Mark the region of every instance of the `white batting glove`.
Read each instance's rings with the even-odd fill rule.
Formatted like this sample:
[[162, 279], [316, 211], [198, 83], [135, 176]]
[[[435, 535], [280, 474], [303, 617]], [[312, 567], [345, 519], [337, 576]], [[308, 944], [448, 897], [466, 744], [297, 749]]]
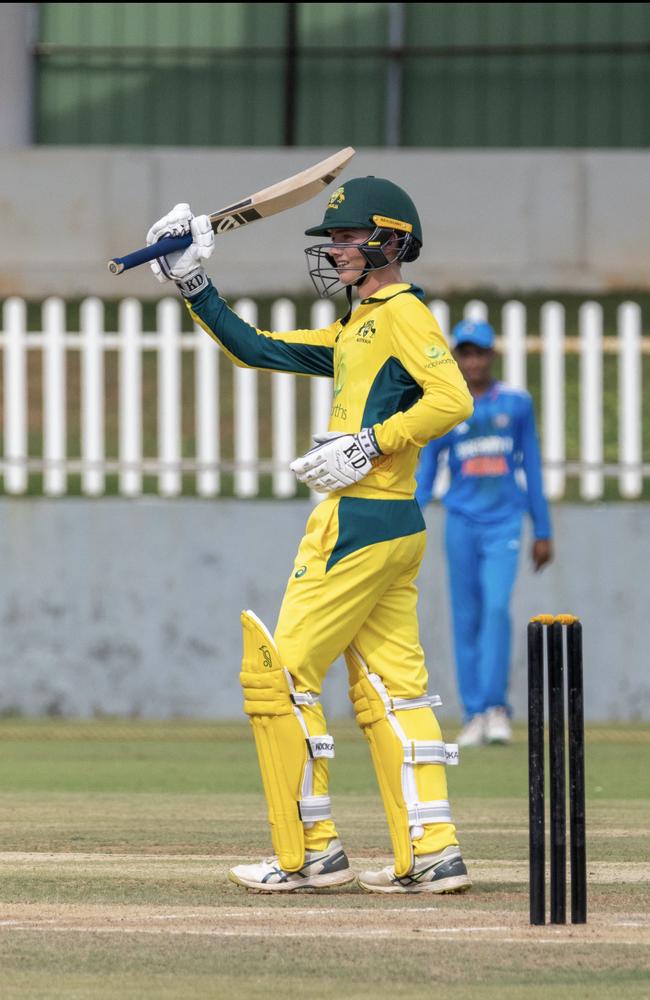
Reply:
[[172, 253], [151, 262], [150, 266], [158, 281], [163, 282], [170, 280], [175, 282], [182, 294], [192, 295], [203, 289], [207, 283], [207, 277], [200, 262], [210, 257], [214, 248], [214, 235], [209, 217], [205, 215], [194, 217], [188, 204], [180, 202], [169, 213], [154, 223], [147, 234], [146, 243], [150, 245], [168, 236], [181, 236], [191, 233], [193, 240], [192, 244], [184, 250]]
[[317, 445], [301, 457], [293, 461], [290, 466], [299, 481], [304, 483], [317, 492], [326, 493], [342, 489], [363, 479], [373, 468], [372, 460], [382, 454], [372, 428], [365, 428], [354, 434], [341, 434], [334, 432], [316, 437]]

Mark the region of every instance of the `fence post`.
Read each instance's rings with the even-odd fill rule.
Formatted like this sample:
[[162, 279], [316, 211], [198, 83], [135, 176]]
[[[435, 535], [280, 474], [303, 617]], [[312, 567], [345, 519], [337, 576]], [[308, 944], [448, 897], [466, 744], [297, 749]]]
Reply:
[[[333, 378], [321, 377], [310, 378], [311, 398], [311, 411], [310, 428], [312, 439], [316, 434], [320, 434], [328, 430], [333, 398]], [[322, 329], [332, 324], [335, 319], [335, 305], [330, 301], [321, 300], [314, 303], [312, 307], [310, 321], [313, 329]]]
[[61, 496], [65, 494], [67, 485], [66, 456], [66, 367], [65, 344], [65, 303], [59, 298], [48, 298], [43, 305], [43, 331], [44, 335], [43, 358], [43, 426], [44, 493], [49, 496]]
[[[258, 454], [258, 415], [257, 370], [235, 367], [233, 374], [234, 408], [234, 455], [235, 461], [234, 490], [235, 496], [243, 498], [257, 496], [259, 491]], [[235, 303], [235, 310], [242, 320], [256, 327], [257, 317], [257, 306], [251, 299], [242, 299]]]
[[[328, 430], [332, 409], [334, 379], [325, 377], [315, 377], [310, 379], [310, 430], [311, 438]], [[310, 321], [313, 329], [322, 329], [332, 324], [336, 317], [334, 304], [330, 301], [321, 300], [314, 303], [312, 307]], [[314, 491], [310, 491], [310, 497], [314, 505], [323, 499], [323, 495]]]
[[166, 497], [179, 496], [182, 486], [182, 475], [180, 470], [181, 450], [180, 437], [181, 391], [180, 369], [181, 363], [180, 340], [180, 303], [175, 299], [167, 298], [158, 303], [157, 310], [157, 328], [159, 332], [158, 365], [158, 453], [160, 468], [158, 479], [160, 495]]
[[443, 335], [448, 342], [450, 338], [450, 312], [448, 304], [444, 300], [436, 299], [429, 302], [429, 307], [440, 328]]
[[[272, 448], [273, 466], [272, 481], [273, 495], [279, 497], [290, 497], [296, 495], [297, 481], [293, 472], [288, 468], [289, 464], [296, 456], [296, 376], [290, 373], [274, 372], [272, 376]], [[295, 329], [295, 306], [290, 300], [283, 298], [274, 302], [271, 314], [271, 326], [274, 331], [286, 331]]]
[[589, 500], [601, 498], [603, 491], [603, 434], [602, 351], [602, 308], [597, 302], [586, 302], [580, 307], [579, 314], [580, 346], [580, 439], [581, 461], [584, 466], [580, 476], [580, 491], [583, 498]]
[[621, 496], [628, 499], [637, 498], [642, 494], [643, 480], [641, 467], [642, 457], [642, 415], [641, 400], [642, 396], [641, 311], [640, 306], [631, 302], [624, 302], [619, 307], [617, 316], [619, 343], [618, 377], [619, 431], [619, 462], [622, 466], [619, 476], [619, 488]]
[[202, 330], [199, 326], [195, 325], [196, 346], [195, 357], [195, 421], [197, 444], [197, 461], [201, 467], [197, 473], [196, 486], [198, 495], [207, 498], [219, 495], [221, 479], [219, 469], [220, 453], [219, 426], [219, 349], [215, 341]]
[[465, 305], [463, 312], [464, 318], [478, 322], [479, 321], [488, 321], [488, 307], [482, 300], [469, 300]]
[[4, 397], [4, 489], [8, 494], [18, 495], [26, 493], [28, 483], [27, 454], [27, 391], [26, 368], [26, 303], [21, 299], [12, 296], [5, 303], [3, 309], [4, 343], [3, 373]]
[[142, 359], [141, 350], [142, 316], [140, 303], [133, 298], [121, 301], [119, 308], [118, 327], [120, 336], [119, 347], [119, 489], [121, 494], [130, 497], [140, 496], [142, 489]]
[[510, 301], [504, 305], [502, 317], [503, 351], [502, 361], [504, 381], [515, 388], [526, 389], [527, 382], [526, 307], [520, 301]]
[[105, 492], [105, 474], [103, 466], [105, 458], [104, 397], [104, 355], [103, 351], [104, 305], [98, 298], [89, 298], [82, 303], [80, 312], [81, 338], [81, 417], [82, 489], [85, 495], [98, 496]]
[[543, 459], [547, 466], [544, 471], [545, 490], [549, 499], [555, 500], [565, 496], [565, 376], [564, 307], [556, 302], [547, 302], [542, 306], [540, 319], [542, 348], [541, 371], [542, 415], [541, 413]]

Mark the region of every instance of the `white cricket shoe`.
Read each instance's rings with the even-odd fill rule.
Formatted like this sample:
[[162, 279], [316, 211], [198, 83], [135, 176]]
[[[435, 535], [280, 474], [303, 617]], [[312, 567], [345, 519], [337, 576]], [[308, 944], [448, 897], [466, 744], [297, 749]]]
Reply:
[[486, 737], [485, 728], [485, 717], [479, 714], [474, 716], [463, 728], [456, 738], [456, 742], [460, 748], [469, 748], [483, 746]]
[[472, 884], [458, 847], [451, 846], [436, 854], [416, 856], [412, 868], [405, 876], [397, 877], [393, 868], [387, 867], [379, 871], [363, 872], [358, 878], [359, 885], [368, 892], [394, 893], [459, 893], [468, 890]]
[[288, 891], [339, 886], [352, 881], [356, 877], [349, 867], [349, 862], [339, 839], [333, 838], [325, 851], [306, 851], [304, 865], [296, 872], [286, 872], [280, 867], [277, 857], [268, 858], [257, 864], [236, 866], [229, 871], [228, 878], [234, 883], [258, 892], [267, 892]]
[[512, 738], [512, 728], [509, 716], [505, 708], [501, 707], [494, 707], [487, 710], [485, 714], [485, 739], [488, 744], [507, 744], [511, 742]]

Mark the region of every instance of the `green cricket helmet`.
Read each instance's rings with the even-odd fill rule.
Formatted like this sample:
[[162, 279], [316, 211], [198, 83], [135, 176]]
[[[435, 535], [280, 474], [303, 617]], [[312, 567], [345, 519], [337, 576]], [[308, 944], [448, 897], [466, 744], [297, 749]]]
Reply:
[[[331, 195], [322, 223], [306, 230], [306, 235], [327, 236], [333, 230], [367, 229], [371, 231], [367, 239], [356, 247], [362, 254], [366, 263], [355, 284], [361, 283], [370, 271], [383, 268], [394, 262], [408, 262], [417, 259], [422, 243], [421, 223], [414, 202], [403, 189], [387, 179], [369, 176], [350, 180], [336, 189]], [[306, 248], [309, 273], [320, 296], [327, 297], [344, 287], [339, 278], [334, 259], [328, 253], [328, 248], [337, 244], [327, 243]], [[390, 248], [398, 252], [389, 259], [385, 252]]]

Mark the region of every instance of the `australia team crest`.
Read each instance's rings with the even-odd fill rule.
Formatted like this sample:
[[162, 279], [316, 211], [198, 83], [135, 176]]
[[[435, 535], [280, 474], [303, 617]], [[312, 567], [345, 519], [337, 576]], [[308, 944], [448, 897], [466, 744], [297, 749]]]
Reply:
[[376, 328], [374, 320], [367, 320], [360, 328], [357, 332], [356, 338], [357, 342], [368, 343], [372, 342], [376, 333]]
[[345, 199], [344, 187], [342, 185], [332, 193], [327, 208], [328, 210], [333, 209], [338, 209]]

